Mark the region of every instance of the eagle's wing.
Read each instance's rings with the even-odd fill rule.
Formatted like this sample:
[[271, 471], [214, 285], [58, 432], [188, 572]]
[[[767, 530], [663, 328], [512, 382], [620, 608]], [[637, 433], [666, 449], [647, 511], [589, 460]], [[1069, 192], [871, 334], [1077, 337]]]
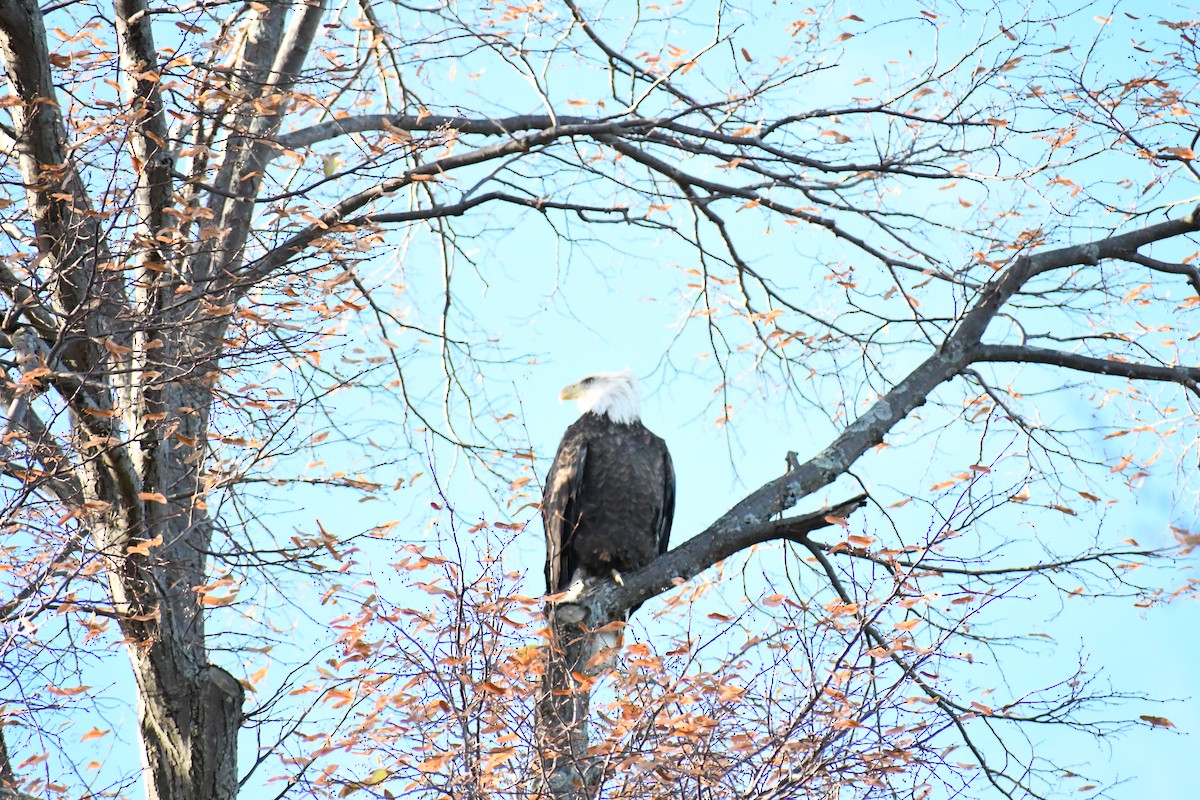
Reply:
[[578, 525], [581, 511], [580, 494], [582, 489], [587, 450], [586, 438], [563, 442], [547, 475], [542, 506], [542, 512], [546, 538], [547, 557], [545, 564], [546, 590], [548, 594], [566, 589], [559, 583], [570, 579], [567, 548], [571, 537]]
[[674, 515], [676, 482], [672, 459], [664, 443], [663, 450], [663, 504], [657, 520], [655, 531], [657, 543], [658, 553], [662, 554], [666, 552], [669, 546], [669, 541]]

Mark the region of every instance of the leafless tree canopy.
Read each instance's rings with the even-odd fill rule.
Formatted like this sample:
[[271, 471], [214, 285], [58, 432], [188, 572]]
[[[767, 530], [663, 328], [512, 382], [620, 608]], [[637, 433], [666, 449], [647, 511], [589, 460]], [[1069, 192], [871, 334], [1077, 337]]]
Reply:
[[[1031, 682], [1005, 671], [1005, 606], [1017, 592], [1120, 597], [1146, 606], [1196, 592], [1176, 569], [1151, 570], [1159, 549], [1103, 529], [1105, 510], [1149, 480], [1167, 481], [1174, 534], [1184, 553], [1200, 541], [1193, 525], [1199, 384], [1196, 22], [1088, 6], [1064, 16], [1050, 2], [788, 7], [691, 2], [672, 5], [257, 2], [245, 4], [0, 0], [0, 55], [8, 88], [0, 110], [3, 466], [1, 781], [5, 793], [191, 800], [247, 796], [594, 797], [1050, 797], [1084, 785], [1032, 744], [1047, 725], [1094, 737], [1137, 719], [1088, 668]], [[620, 584], [599, 582], [547, 624], [531, 564], [513, 566], [538, 499], [545, 447], [524, 434], [519, 377], [546, 343], [486, 331], [482, 287], [512, 276], [554, 288], [530, 304], [583, 306], [569, 273], [616, 270], [619, 261], [672, 294], [659, 307], [677, 327], [657, 375], [702, 380], [728, 436], [737, 438], [739, 408], [764, 408], [821, 439], [808, 450], [780, 435], [777, 477], [728, 500], [728, 513], [676, 536], [673, 551]], [[337, 510], [276, 519], [274, 502], [356, 495], [425, 509], [354, 534], [327, 523]], [[604, 664], [588, 659], [590, 636], [622, 610], [659, 597], [641, 612], [652, 634]], [[457, 510], [469, 484], [499, 497], [485, 522]], [[1029, 519], [1072, 527], [1061, 540], [1017, 531]], [[764, 546], [776, 548], [759, 581], [744, 577]], [[1003, 691], [983, 692], [978, 674], [1012, 678]], [[388, 410], [368, 421], [351, 410], [368, 401]], [[639, 252], [649, 242], [681, 266]]]

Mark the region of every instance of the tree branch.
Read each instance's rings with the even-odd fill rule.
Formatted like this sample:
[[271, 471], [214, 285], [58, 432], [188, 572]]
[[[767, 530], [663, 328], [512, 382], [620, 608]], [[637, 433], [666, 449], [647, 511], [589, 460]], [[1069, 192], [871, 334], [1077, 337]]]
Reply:
[[1090, 243], [1055, 249], [1019, 258], [981, 290], [973, 305], [964, 313], [955, 329], [938, 349], [856, 419], [834, 441], [813, 459], [751, 493], [711, 527], [730, 536], [743, 527], [758, 525], [838, 478], [867, 450], [883, 441], [885, 435], [914, 409], [924, 404], [931, 393], [942, 383], [958, 375], [977, 358], [986, 329], [999, 310], [1035, 276], [1064, 267], [1096, 264], [1100, 259], [1125, 257], [1139, 247], [1200, 229], [1200, 206], [1184, 217]]
[[867, 494], [860, 494], [833, 507], [794, 517], [766, 522], [732, 531], [725, 531], [715, 525], [656, 559], [647, 566], [631, 574], [623, 575], [621, 584], [606, 581], [583, 593], [573, 604], [585, 606], [588, 612], [586, 618], [593, 623], [611, 620], [620, 612], [637, 606], [683, 581], [691, 578], [722, 560], [753, 545], [780, 539], [801, 542], [812, 532], [836, 523], [867, 503]]
[[[121, 336], [113, 322], [128, 318], [120, 272], [97, 269], [112, 260], [106, 237], [85, 186], [68, 154], [66, 129], [57, 96], [42, 14], [34, 0], [1, 0], [0, 5], [0, 57], [13, 94], [20, 102], [11, 106], [14, 139], [20, 171], [39, 252], [50, 259], [51, 278], [48, 282], [56, 316], [77, 323], [86, 335], [74, 338], [63, 354], [73, 369], [100, 369], [109, 356], [97, 342], [106, 336]], [[88, 302], [96, 304], [87, 314], [78, 315], [81, 308]]]
[[1200, 395], [1200, 368], [1194, 367], [1156, 365], [1094, 357], [1081, 354], [1024, 345], [1003, 345], [981, 344], [975, 349], [973, 359], [977, 362], [1041, 363], [1088, 373], [1121, 377], [1130, 379], [1177, 383]]
[[1166, 262], [1137, 253], [1124, 256], [1124, 260], [1143, 265], [1154, 271], [1185, 276], [1197, 294], [1200, 295], [1200, 270], [1191, 264]]
[[[171, 204], [172, 182], [170, 172], [170, 160], [165, 149], [168, 135], [158, 72], [158, 58], [147, 0], [114, 0], [115, 20], [119, 43], [122, 78], [127, 93], [133, 122], [130, 143], [136, 166], [140, 163], [136, 193], [140, 226], [144, 235], [142, 245], [154, 252], [163, 246], [156, 235], [170, 223], [164, 212]], [[143, 272], [142, 279], [155, 284], [164, 271], [161, 265], [169, 260], [156, 251], [149, 257], [156, 262]]]
[[[503, 156], [526, 152], [559, 139], [568, 139], [576, 135], [596, 133], [593, 125], [581, 129], [568, 125], [538, 131], [525, 136], [518, 136], [458, 155], [453, 155], [421, 165], [344, 199], [322, 215], [317, 222], [290, 237], [284, 242], [246, 266], [239, 274], [239, 284], [246, 290], [301, 254], [314, 239], [327, 235], [338, 226], [345, 224], [349, 216], [370, 203], [400, 190], [416, 181], [432, 178], [459, 168], [485, 162]], [[615, 129], [619, 125], [612, 123], [607, 127]]]
[[661, 120], [651, 119], [636, 119], [618, 123], [609, 118], [596, 118], [573, 115], [559, 115], [553, 118], [548, 115], [526, 114], [494, 119], [436, 115], [405, 115], [371, 114], [336, 119], [277, 136], [273, 140], [280, 150], [305, 148], [320, 142], [355, 133], [397, 131], [438, 131], [497, 136], [507, 136], [530, 131], [540, 131], [566, 126], [598, 126], [611, 130], [615, 124], [631, 129], [648, 129], [660, 124]]
[[[222, 233], [213, 249], [195, 259], [189, 272], [193, 282], [205, 283], [212, 275], [232, 274], [241, 261], [268, 161], [275, 146], [270, 140], [284, 120], [287, 97], [297, 81], [327, 8], [325, 0], [295, 3], [286, 32], [280, 19], [282, 3], [266, 4], [261, 12], [261, 23], [252, 27], [254, 36], [246, 40], [239, 67], [249, 70], [246, 97], [237, 111], [244, 124], [232, 128], [243, 133], [230, 139], [215, 183], [223, 192], [210, 198], [209, 207], [216, 215], [215, 225]], [[273, 57], [270, 70], [264, 73], [261, 68], [262, 61], [248, 61], [252, 55], [260, 59]]]

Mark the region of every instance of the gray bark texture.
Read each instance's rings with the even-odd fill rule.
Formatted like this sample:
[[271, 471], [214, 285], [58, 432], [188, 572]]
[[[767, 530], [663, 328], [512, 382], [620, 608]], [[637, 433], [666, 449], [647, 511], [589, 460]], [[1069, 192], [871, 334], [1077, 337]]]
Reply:
[[550, 607], [547, 614], [552, 634], [552, 645], [546, 647], [545, 670], [537, 696], [535, 732], [540, 761], [541, 790], [550, 796], [564, 800], [581, 800], [596, 796], [603, 779], [601, 769], [589, 755], [590, 682], [594, 679], [594, 670], [588, 666], [595, 652], [596, 637], [581, 621], [581, 615], [572, 608], [555, 609]]

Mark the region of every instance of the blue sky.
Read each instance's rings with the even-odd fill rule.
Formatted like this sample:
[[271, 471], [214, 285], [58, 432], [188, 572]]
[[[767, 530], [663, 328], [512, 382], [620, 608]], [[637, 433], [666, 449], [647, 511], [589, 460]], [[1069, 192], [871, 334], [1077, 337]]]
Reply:
[[[696, 256], [676, 240], [643, 230], [586, 228], [574, 222], [566, 239], [555, 237], [540, 218], [502, 213], [460, 221], [465, 253], [451, 259], [451, 283], [457, 305], [451, 332], [471, 342], [478, 356], [503, 356], [513, 363], [477, 374], [464, 363], [465, 396], [478, 403], [478, 420], [540, 457], [527, 473], [513, 460], [497, 459], [498, 477], [419, 430], [394, 395], [345, 390], [331, 400], [343, 435], [370, 435], [383, 451], [328, 444], [313, 450], [310, 474], [357, 470], [395, 456], [396, 463], [374, 468], [367, 477], [389, 487], [402, 477], [405, 484], [366, 504], [311, 489], [266, 489], [252, 503], [279, 539], [320, 526], [342, 537], [385, 522], [399, 521], [394, 537], [362, 555], [363, 568], [381, 578], [397, 546], [416, 542], [438, 549], [453, 542], [433, 477], [464, 521], [531, 521], [505, 552], [508, 565], [528, 575], [521, 589], [532, 596], [541, 591], [542, 532], [531, 507], [511, 512], [507, 482], [525, 476], [541, 479], [561, 433], [577, 413], [556, 400], [559, 388], [591, 372], [631, 367], [641, 381], [644, 421], [671, 446], [679, 481], [673, 544], [699, 532], [749, 491], [782, 472], [786, 451], [813, 456], [868, 399], [861, 363], [851, 351], [825, 376], [787, 386], [782, 371], [758, 367], [754, 349], [736, 354], [747, 334], [732, 321], [727, 394], [723, 396], [708, 329], [688, 314], [694, 309]], [[991, 631], [1030, 638], [999, 654], [1003, 665], [977, 688], [1019, 691], [1069, 674], [1083, 657], [1089, 671], [1103, 670], [1116, 689], [1164, 699], [1163, 703], [1128, 702], [1110, 714], [1136, 720], [1142, 713], [1170, 718], [1174, 732], [1137, 724], [1116, 739], [1097, 743], [1045, 729], [1032, 745], [1109, 783], [1108, 797], [1187, 796], [1200, 716], [1195, 697], [1200, 647], [1187, 633], [1198, 621], [1194, 600], [1138, 609], [1133, 599], [1075, 599], [1033, 580], [990, 608]], [[1064, 474], [1054, 486], [1035, 484], [1029, 505], [1010, 504], [964, 531], [963, 546], [986, 553], [994, 566], [1070, 551], [1094, 541], [1112, 546], [1131, 536], [1147, 548], [1172, 544], [1169, 524], [1195, 527], [1195, 450], [1168, 439], [1172, 448], [1138, 490], [1128, 489], [1101, 464], [1090, 478]], [[984, 484], [1002, 494], [1018, 484], [1027, 455], [1020, 437], [995, 433], [981, 445], [977, 430], [950, 424], [963, 389], [947, 389], [945, 409], [930, 405], [888, 439], [895, 447], [865, 456], [854, 472], [884, 508], [912, 496], [938, 502], [862, 512], [851, 522], [855, 533], [919, 538], [953, 507], [953, 493], [928, 488], [976, 463], [994, 465]], [[863, 48], [848, 45], [798, 108], [834, 104], [864, 74], [882, 91], [889, 76], [962, 50], [982, 16], [922, 3], [940, 18], [882, 27]], [[754, 262], [821, 312], [836, 313], [837, 296], [826, 277], [857, 258], [821, 235], [746, 212], [735, 224]], [[413, 241], [363, 265], [360, 272], [415, 323], [436, 327], [444, 291], [442, 254], [419, 234]], [[649, 641], [704, 622], [711, 609], [737, 607], [745, 595], [776, 584], [782, 548], [765, 551], [691, 612], [691, 619], [653, 621], [653, 603], [639, 613], [634, 634]], [[1029, 401], [1022, 407], [1046, 420], [1111, 423], [1121, 409], [1097, 407], [1096, 397], [1115, 384], [1092, 380], [1088, 386]], [[475, 92], [492, 110], [541, 111], [535, 94], [499, 73], [471, 84], [463, 66], [442, 76], [446, 94]], [[252, 654], [229, 666], [248, 675], [268, 665], [264, 689], [282, 679], [292, 660], [306, 658], [320, 628], [300, 618], [274, 655]], [[740, 26], [733, 40], [760, 64], [793, 45], [780, 19], [729, 10]], [[404, 364], [411, 391], [438, 420], [443, 381], [437, 349], [413, 344], [416, 355]], [[968, 212], [948, 213], [962, 199], [1005, 206], [1005, 188], [966, 184], [950, 194], [911, 189], [904, 202], [965, 222]], [[295, 613], [270, 589], [235, 610], [248, 619], [220, 618], [216, 627], [251, 630], [265, 614], [283, 628]], [[712, 37], [710, 8], [698, 3], [662, 39], [696, 48]], [[567, 69], [550, 80], [555, 102], [599, 97], [601, 77]], [[826, 20], [865, 39], [882, 12], [880, 4], [844, 3]], [[379, 331], [365, 318], [346, 327], [343, 356], [360, 346], [368, 356], [380, 353]], [[1062, 378], [1039, 368], [1008, 371], [1027, 394], [1062, 386]], [[1062, 485], [1103, 492], [1119, 501], [1105, 511], [1078, 495], [1069, 498], [1075, 517], [1045, 507], [1065, 500]], [[1030, 217], [1056, 223], [1057, 207], [1041, 180], [1032, 182]], [[1147, 35], [1118, 13], [1110, 59], [1128, 58], [1124, 43]], [[1040, 31], [1039, 36], [1088, 41], [1098, 23], [1085, 12], [1074, 27]], [[1175, 587], [1192, 574], [1187, 563], [1162, 565], [1152, 582]], [[1115, 178], [1100, 167], [1083, 167], [1074, 176], [1116, 193]], [[848, 479], [802, 504], [801, 511], [859, 490]], [[962, 264], [973, 245], [943, 236], [945, 263]], [[896, 379], [921, 350], [891, 352], [887, 377]], [[319, 616], [319, 589], [289, 585], [286, 590]], [[1064, 240], [1077, 241], [1109, 217], [1073, 220]], [[464, 400], [455, 400], [449, 418], [470, 436]], [[300, 417], [298, 437], [325, 431], [324, 420]], [[1130, 437], [1098, 444], [1107, 461], [1119, 456]], [[133, 713], [127, 704], [114, 711], [113, 728], [129, 724]], [[924, 296], [930, 305], [953, 302], [934, 285]], [[1157, 445], [1143, 439], [1135, 450], [1146, 461]], [[1197, 194], [1192, 185], [1168, 190], [1179, 200]], [[1021, 6], [1000, 3], [1007, 19], [1019, 20]], [[299, 463], [293, 458], [271, 466], [282, 473]], [[269, 378], [285, 386], [292, 378], [286, 371]], [[864, 23], [835, 22], [855, 12]], [[247, 764], [255, 743], [244, 737]], [[837, 401], [847, 406], [835, 421]]]
[[[569, 240], [555, 238], [541, 220], [503, 215], [461, 223], [462, 231], [480, 230], [479, 246], [453, 261], [451, 286], [466, 315], [454, 317], [454, 329], [480, 346], [519, 357], [517, 365], [484, 376], [477, 400], [487, 396], [489, 415], [516, 414], [504, 431], [542, 456], [529, 476], [543, 476], [558, 438], [577, 412], [557, 402], [558, 388], [590, 372], [631, 367], [642, 381], [644, 422], [669, 441], [679, 481], [674, 544], [698, 532], [750, 490], [780, 473], [788, 449], [810, 457], [871, 397], [859, 386], [861, 365], [848, 353], [844, 373], [823, 378], [816, 396], [849, 403], [842, 419], [788, 391], [779, 372], [755, 370], [754, 354], [729, 357], [729, 395], [722, 398], [707, 329], [687, 316], [693, 308], [695, 255], [675, 241], [643, 231], [595, 232], [573, 224]], [[1024, 638], [1014, 647], [997, 651], [997, 671], [980, 673], [980, 691], [1020, 692], [1070, 676], [1081, 660], [1117, 690], [1163, 699], [1162, 703], [1131, 701], [1098, 713], [1103, 718], [1167, 717], [1177, 726], [1172, 732], [1137, 722], [1118, 737], [1099, 742], [1045, 728], [1034, 732], [1030, 747], [1096, 779], [1111, 797], [1182, 796], [1200, 717], [1193, 694], [1200, 646], [1180, 633], [1196, 623], [1194, 601], [1138, 609], [1133, 598], [1076, 598], [1032, 580], [990, 608], [991, 632]], [[1102, 468], [1089, 475], [1058, 474], [1052, 484], [1034, 483], [1029, 505], [1009, 505], [966, 530], [964, 539], [987, 557], [989, 566], [1030, 562], [1096, 542], [1111, 546], [1131, 537], [1147, 548], [1171, 545], [1170, 524], [1193, 525], [1195, 485], [1185, 470], [1164, 469], [1170, 454], [1137, 491]], [[892, 526], [912, 537], [937, 524], [953, 498], [928, 489], [971, 464], [992, 463], [994, 473], [981, 484], [1005, 492], [1029, 458], [1020, 436], [994, 433], [981, 446], [977, 431], [951, 426], [949, 411], [931, 406], [894, 432], [894, 448], [864, 457], [854, 472], [884, 507], [910, 496], [938, 500], [933, 508], [917, 502], [883, 517], [873, 509], [854, 518], [854, 531], [884, 536]], [[851, 257], [819, 234], [767, 222], [764, 215], [745, 214], [736, 223], [751, 256], [782, 285], [810, 289], [814, 309], [834, 308], [823, 267]], [[881, 29], [873, 46], [896, 46], [901, 64], [879, 69], [875, 49], [847, 49], [825, 83], [829, 93], [863, 73], [875, 74], [877, 91], [887, 71], [919, 68], [935, 28], [944, 54], [957, 52], [981, 18], [972, 12], [960, 23], [946, 7], [940, 28], [926, 22]], [[1114, 424], [1116, 411], [1095, 401], [1117, 382], [1097, 381], [1043, 397], [1033, 395], [1063, 387], [1063, 376], [1041, 368], [993, 370], [1030, 395], [1021, 409], [1050, 424]], [[436, 323], [444, 286], [442, 256], [418, 238], [401, 261], [381, 259], [364, 271], [377, 283], [404, 281], [400, 303], [426, 324]], [[466, 459], [433, 448], [456, 511], [466, 521], [503, 516], [505, 491], [494, 481], [478, 482]], [[425, 527], [427, 482], [388, 495], [397, 505], [370, 504], [374, 522], [411, 503], [403, 528], [413, 540], [448, 545], [444, 526]], [[506, 554], [514, 568], [527, 571], [530, 594], [541, 588], [541, 527], [528, 508], [516, 518], [533, 520]], [[941, 195], [911, 190], [909, 203], [953, 208], [958, 198], [1005, 207], [1005, 188], [984, 184]], [[740, 593], [771, 585], [777, 549], [750, 563], [747, 584], [733, 579], [709, 603], [736, 607]], [[747, 15], [735, 41], [759, 58], [771, 53], [782, 37]], [[1056, 227], [1062, 205], [1040, 179], [1031, 182], [1029, 217]], [[1061, 26], [1036, 32], [1043, 38], [1086, 43], [1101, 24], [1085, 12], [1074, 27]], [[1121, 194], [1101, 160], [1071, 173], [1076, 181]], [[410, 365], [412, 381], [438, 398], [438, 364], [433, 360]], [[537, 112], [536, 97], [499, 80], [511, 92], [495, 100], [504, 109]], [[1151, 582], [1167, 586], [1181, 585], [1190, 571], [1183, 563], [1163, 565]], [[858, 490], [847, 480], [805, 503], [803, 510]], [[703, 41], [711, 33], [700, 24], [672, 29], [673, 41]], [[957, 265], [973, 245], [945, 236], [945, 260]], [[1087, 240], [1090, 222], [1073, 218], [1060, 243]], [[1132, 27], [1111, 36], [1113, 56], [1145, 32]], [[362, 419], [383, 420], [396, 405], [376, 397]], [[370, 524], [339, 507], [333, 516], [345, 531]], [[1096, 444], [1099, 435], [1083, 433], [1112, 460], [1129, 438]], [[638, 636], [656, 637], [650, 605], [637, 622]], [[918, 351], [897, 352], [888, 377], [895, 378]], [[560, 89], [561, 98], [587, 97], [586, 79]], [[1077, 496], [1080, 490], [1118, 499], [1105, 509]], [[311, 503], [287, 516], [303, 528]], [[1142, 440], [1135, 450], [1146, 461], [1155, 444]], [[731, 422], [718, 424], [727, 398], [733, 407]], [[961, 390], [947, 388], [944, 399], [952, 409]], [[692, 614], [701, 621], [713, 606], [699, 604]], [[1078, 517], [1049, 509], [1053, 503], [1070, 506]], [[949, 302], [934, 286], [926, 302]], [[1184, 458], [1186, 439], [1167, 441]], [[1002, 5], [1010, 22], [1020, 19], [1014, 6]], [[1182, 200], [1196, 188], [1169, 188]], [[1101, 228], [1113, 221], [1101, 215], [1091, 222]], [[1016, 146], [1042, 147], [1032, 136]]]
[[[530, 269], [538, 223], [527, 223], [490, 250], [489, 287], [477, 295], [489, 309], [478, 325], [519, 352], [530, 352], [537, 360], [520, 370], [515, 388], [532, 446], [546, 456], [575, 412], [556, 404], [557, 388], [589, 372], [630, 366], [642, 380], [645, 422], [670, 442], [679, 478], [679, 509], [673, 542], [702, 529], [742, 495], [780, 472], [787, 449], [809, 456], [825, 445], [833, 429], [828, 420], [789, 401], [773, 377], [744, 370], [733, 372], [734, 423], [717, 425], [722, 410], [702, 325], [682, 325], [691, 301], [678, 276], [695, 263], [687, 251], [646, 235], [620, 240], [614, 247], [549, 244], [539, 254], [553, 268]], [[1095, 743], [1045, 730], [1039, 751], [1059, 750], [1062, 759], [1106, 783], [1122, 781], [1107, 790], [1110, 797], [1182, 796], [1200, 719], [1194, 695], [1200, 646], [1182, 633], [1196, 623], [1195, 602], [1185, 601], [1142, 610], [1130, 599], [1070, 598], [1032, 585], [996, 608], [1003, 631], [1037, 637], [1004, 654], [1003, 670], [1017, 687], [1069, 672], [1082, 657], [1090, 673], [1102, 672], [1116, 689], [1166, 700], [1161, 704], [1131, 701], [1112, 710], [1112, 717], [1166, 716], [1175, 723], [1173, 732], [1138, 723], [1118, 737]], [[1042, 505], [1012, 509], [985, 531], [1030, 531], [1030, 539], [995, 558], [1036, 555], [1042, 546], [1060, 553], [1092, 539], [1112, 545], [1131, 537], [1147, 548], [1173, 544], [1169, 526], [1195, 524], [1194, 486], [1185, 461], [1182, 470], [1160, 469], [1136, 491], [1105, 484], [1119, 502], [1100, 516], [1090, 502], [1075, 496], [1069, 504], [1082, 515], [1072, 519], [1045, 507], [1060, 498], [1042, 496]], [[927, 487], [980, 458], [977, 442], [948, 435], [892, 457], [867, 457], [858, 472], [872, 492], [927, 493]], [[1090, 401], [1118, 383], [1100, 381], [1026, 405], [1046, 420], [1105, 419]], [[769, 238], [761, 228], [749, 249], [774, 269], [785, 269], [787, 260], [816, 246], [833, 253], [805, 232], [790, 233], [777, 226]], [[1094, 61], [1125, 56], [1121, 44], [1146, 35], [1118, 11], [1115, 24], [1130, 27], [1113, 34]], [[534, 521], [520, 545], [535, 585], [539, 579], [540, 530]], [[1101, 23], [1083, 13], [1075, 30], [1063, 25], [1044, 34], [1086, 43]], [[1025, 387], [1061, 387], [1062, 377], [1036, 368], [1015, 371]], [[1154, 580], [1166, 586], [1181, 585], [1192, 572], [1186, 563], [1164, 565]], [[756, 54], [771, 51], [750, 22], [737, 38]], [[1020, 441], [990, 443], [991, 455], [1001, 458], [1021, 451]], [[878, 532], [881, 521], [867, 514], [855, 521], [866, 533]], [[1074, 178], [1106, 184], [1109, 173], [1084, 171]], [[939, 31], [951, 52], [957, 26], [952, 22]], [[1181, 200], [1197, 193], [1194, 184], [1169, 188]], [[1087, 239], [1086, 224], [1066, 234], [1068, 243]], [[1049, 204], [1040, 212], [1050, 226], [1058, 220]], [[1184, 435], [1179, 457], [1195, 461]], [[1128, 439], [1109, 442], [1109, 458]], [[1172, 256], [1183, 257], [1190, 247], [1184, 242]], [[847, 53], [846, 60], [867, 57], [861, 50]], [[1185, 285], [1172, 288], [1175, 297], [1187, 296]], [[915, 512], [908, 524], [923, 525]]]

